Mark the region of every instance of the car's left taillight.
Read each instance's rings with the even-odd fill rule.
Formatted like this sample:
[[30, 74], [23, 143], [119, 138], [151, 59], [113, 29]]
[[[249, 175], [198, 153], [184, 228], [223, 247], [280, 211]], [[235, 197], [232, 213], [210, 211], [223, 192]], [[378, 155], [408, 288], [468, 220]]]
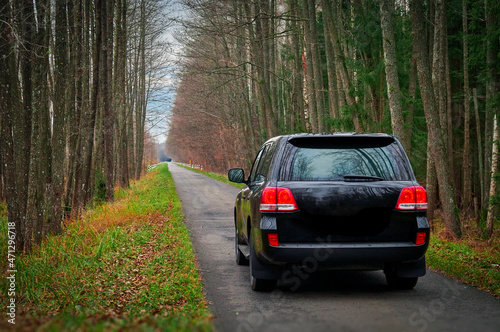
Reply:
[[260, 207], [260, 212], [288, 212], [298, 210], [298, 206], [290, 189], [286, 188], [276, 187], [266, 187], [263, 191], [261, 198]]

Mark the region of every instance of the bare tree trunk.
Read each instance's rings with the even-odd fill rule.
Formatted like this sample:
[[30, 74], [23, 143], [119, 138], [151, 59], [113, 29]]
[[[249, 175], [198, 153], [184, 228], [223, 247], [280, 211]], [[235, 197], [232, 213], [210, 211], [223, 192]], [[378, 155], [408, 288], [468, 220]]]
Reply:
[[0, 131], [1, 136], [0, 143], [2, 147], [1, 150], [4, 162], [2, 166], [5, 182], [5, 193], [7, 206], [9, 226], [14, 224], [16, 233], [16, 248], [21, 250], [25, 247], [24, 226], [23, 217], [24, 211], [17, 196], [17, 182], [15, 151], [16, 147], [14, 138], [17, 134], [14, 122], [16, 117], [23, 113], [21, 102], [21, 92], [19, 88], [18, 73], [15, 58], [15, 53], [11, 51], [14, 47], [13, 17], [9, 1], [1, 0], [0, 3], [0, 71], [3, 75], [0, 75]]
[[56, 4], [55, 55], [55, 75], [53, 128], [52, 143], [52, 156], [51, 181], [49, 221], [49, 232], [58, 233], [62, 232], [62, 217], [64, 197], [65, 192], [64, 189], [65, 165], [66, 133], [65, 129], [66, 125], [65, 117], [67, 113], [66, 93], [68, 64], [68, 42], [67, 38], [68, 30], [67, 9], [65, 0], [57, 0]]
[[317, 129], [320, 133], [325, 131], [324, 121], [325, 115], [325, 108], [324, 91], [323, 76], [321, 70], [320, 52], [318, 42], [318, 35], [316, 23], [316, 0], [304, 1], [304, 8], [307, 14], [308, 19], [305, 30], [310, 32], [306, 34], [306, 39], [309, 45], [309, 50], [311, 59], [313, 80], [314, 80], [314, 92], [316, 103], [316, 119], [313, 120], [317, 123]]
[[83, 9], [80, 1], [78, 12], [84, 12], [84, 19], [81, 23], [78, 18], [77, 23], [82, 24], [81, 28], [77, 30], [84, 47], [82, 47], [81, 55], [77, 59], [80, 74], [78, 78], [78, 84], [77, 91], [81, 89], [81, 104], [79, 134], [76, 157], [77, 161], [75, 172], [75, 181], [72, 199], [72, 217], [77, 216], [83, 208], [90, 193], [88, 188], [87, 179], [90, 175], [90, 170], [87, 170], [87, 165], [92, 163], [88, 159], [92, 157], [94, 127], [93, 126], [93, 114], [89, 97], [91, 89], [90, 82], [90, 57], [96, 53], [90, 53], [90, 49], [96, 49], [90, 43], [90, 32], [91, 28], [90, 11], [90, 0], [86, 0]]
[[113, 149], [114, 127], [114, 111], [112, 105], [112, 68], [113, 46], [113, 27], [114, 1], [107, 0], [102, 8], [103, 12], [102, 17], [106, 18], [103, 25], [103, 41], [102, 45], [103, 63], [104, 67], [102, 73], [103, 84], [102, 87], [103, 108], [104, 150], [106, 189], [106, 200], [111, 202], [114, 198], [114, 156]]
[[325, 46], [326, 59], [327, 63], [328, 85], [329, 114], [330, 118], [335, 119], [339, 118], [339, 108], [337, 98], [337, 78], [335, 66], [335, 60], [331, 38], [330, 33], [328, 29], [326, 24], [324, 24]]
[[[16, 164], [16, 173], [17, 183], [16, 194], [21, 214], [21, 222], [23, 230], [24, 245], [21, 249], [27, 252], [31, 251], [33, 243], [33, 231], [34, 225], [32, 219], [27, 219], [26, 211], [29, 207], [27, 206], [28, 196], [30, 161], [30, 156], [33, 104], [33, 100], [32, 96], [33, 88], [32, 76], [33, 72], [32, 68], [34, 59], [31, 50], [23, 47], [19, 53], [22, 84], [22, 95], [23, 111], [15, 116], [13, 120], [16, 146], [14, 152], [14, 156]], [[23, 2], [22, 11], [22, 41], [23, 45], [33, 45], [34, 37], [36, 31], [33, 4], [31, 1]]]
[[135, 178], [139, 179], [142, 173], [142, 166], [144, 155], [144, 127], [146, 104], [145, 106], [146, 98], [146, 61], [145, 57], [146, 37], [146, 7], [145, 0], [141, 0], [140, 7], [140, 37], [139, 46], [139, 92], [137, 96], [138, 100], [135, 111], [136, 111], [136, 133], [135, 137], [136, 155], [136, 163]]
[[[416, 54], [418, 74], [424, 108], [427, 124], [432, 155], [434, 161], [443, 160], [447, 157], [446, 146], [443, 140], [443, 135], [439, 123], [439, 116], [436, 107], [436, 103], [433, 90], [431, 76], [424, 25], [425, 20], [423, 13], [422, 3], [417, 0], [411, 0], [410, 7], [412, 26], [412, 35], [419, 51]], [[451, 175], [446, 164], [436, 162], [436, 170], [441, 200], [443, 208], [443, 216], [447, 229], [451, 231], [455, 236], [461, 237], [460, 220], [457, 211], [455, 192]]]
[[[417, 79], [418, 81], [417, 74], [417, 70], [416, 63], [414, 55], [416, 51], [412, 44], [412, 56], [410, 61], [409, 84], [408, 90], [411, 101], [408, 107], [408, 117], [407, 115], [408, 122], [413, 123], [414, 114], [415, 110], [414, 103], [416, 97]], [[413, 133], [413, 126], [410, 126], [408, 130], [408, 135], [410, 138], [410, 146], [411, 144], [411, 140]], [[412, 151], [411, 149], [406, 152], [411, 157]]]
[[475, 112], [476, 132], [476, 136], [478, 156], [478, 171], [480, 186], [480, 198], [484, 195], [485, 188], [484, 183], [484, 178], [483, 151], [481, 135], [481, 124], [479, 114], [479, 109], [477, 97], [477, 91], [474, 87], [473, 92], [474, 108]]
[[436, 208], [438, 187], [437, 185], [436, 166], [431, 151], [430, 142], [428, 142], [427, 147], [427, 171], [426, 188], [428, 199], [427, 217], [431, 225], [434, 218], [435, 210]]
[[34, 72], [33, 79], [34, 85], [38, 87], [33, 91], [33, 124], [31, 144], [31, 157], [29, 177], [30, 178], [26, 216], [27, 220], [31, 220], [33, 224], [32, 235], [35, 244], [40, 244], [45, 233], [47, 204], [46, 187], [49, 180], [48, 176], [50, 171], [49, 165], [50, 145], [50, 119], [48, 77], [49, 64], [48, 60], [49, 32], [50, 23], [49, 14], [45, 11], [48, 6], [48, 1], [43, 2], [38, 1], [36, 5], [36, 12], [38, 20], [36, 36], [33, 49], [34, 55], [33, 64]]
[[292, 95], [292, 107], [293, 113], [292, 117], [293, 121], [291, 127], [293, 131], [299, 128], [304, 131], [306, 127], [305, 122], [303, 90], [303, 78], [302, 55], [300, 39], [300, 27], [297, 21], [300, 13], [299, 5], [297, 0], [291, 0], [290, 5], [291, 14], [293, 18], [291, 24], [293, 32], [292, 39], [292, 49], [294, 53], [294, 77]]
[[[493, 167], [492, 162], [492, 150], [493, 130], [494, 122], [493, 117], [498, 111], [498, 106], [495, 106], [495, 96], [498, 94], [500, 81], [498, 72], [494, 69], [497, 62], [497, 55], [499, 51], [499, 42], [494, 31], [498, 30], [498, 20], [497, 16], [499, 4], [497, 1], [489, 0], [485, 0], [485, 18], [487, 35], [486, 42], [486, 64], [487, 70], [486, 93], [486, 100], [485, 123], [484, 129], [485, 135], [485, 156], [484, 169], [489, 171]], [[485, 177], [484, 181], [485, 189], [483, 199], [482, 206], [486, 206], [490, 200], [489, 194], [490, 192], [491, 174], [485, 171]]]
[[[452, 91], [450, 75], [450, 71], [448, 49], [448, 40], [446, 30], [444, 30], [444, 50], [445, 72], [447, 97], [446, 100], [447, 135], [448, 157], [448, 161], [451, 173], [453, 178], [455, 173], [453, 153], [453, 128], [452, 105]], [[446, 15], [444, 15], [444, 20], [446, 20]]]
[[[306, 100], [308, 107], [308, 116], [309, 123], [311, 127], [312, 132], [318, 132], [318, 120], [317, 103], [315, 91], [314, 71], [313, 67], [312, 54], [311, 31], [309, 28], [309, 18], [307, 18], [308, 21], [304, 25], [305, 45], [306, 51], [304, 55], [306, 64], [306, 70], [305, 72], [306, 78], [307, 100]], [[303, 2], [304, 11], [307, 17], [308, 17], [310, 2], [308, 1]]]
[[77, 122], [79, 119], [79, 115], [77, 115], [77, 77], [78, 73], [77, 62], [77, 58], [81, 52], [78, 48], [80, 44], [79, 36], [76, 31], [78, 22], [81, 18], [81, 14], [76, 10], [78, 10], [73, 0], [67, 0], [67, 10], [69, 18], [68, 21], [69, 38], [68, 45], [69, 52], [68, 75], [67, 100], [67, 112], [66, 119], [67, 127], [66, 131], [67, 151], [67, 169], [65, 170], [66, 178], [66, 191], [63, 204], [66, 208], [64, 212], [68, 213], [68, 208], [71, 204], [74, 188], [74, 175], [76, 168], [76, 157], [77, 151], [76, 147], [78, 143], [78, 129], [79, 125]]
[[102, 39], [102, 26], [104, 18], [103, 19], [101, 9], [103, 5], [103, 0], [96, 0], [95, 7], [96, 7], [95, 28], [95, 39], [93, 49], [92, 85], [90, 106], [86, 115], [85, 123], [88, 124], [86, 132], [83, 150], [83, 158], [82, 183], [80, 195], [81, 195], [77, 201], [78, 203], [78, 208], [83, 208], [85, 204], [89, 201], [92, 196], [92, 180], [91, 178], [93, 166], [94, 150], [94, 130], [96, 123], [96, 118], [98, 107], [99, 77], [101, 63], [100, 58], [103, 40]]
[[[495, 113], [493, 123], [494, 123], [493, 132], [493, 138], [492, 161], [491, 174], [493, 175], [498, 173], [498, 137], [498, 123], [497, 116]], [[488, 238], [491, 238], [493, 231], [493, 224], [497, 218], [498, 212], [498, 207], [490, 201], [490, 204], [488, 208], [487, 221], [486, 231]], [[495, 177], [491, 175], [490, 191], [489, 195], [490, 199], [496, 195], [497, 189], [497, 182]]]
[[464, 83], [464, 138], [463, 161], [462, 168], [463, 166], [463, 187], [462, 192], [463, 200], [462, 207], [464, 213], [468, 216], [471, 203], [471, 175], [469, 155], [470, 153], [470, 94], [469, 80], [468, 59], [468, 33], [467, 0], [462, 0], [463, 39], [463, 61]]
[[391, 115], [391, 121], [393, 134], [399, 138], [406, 151], [410, 151], [411, 145], [411, 137], [408, 137], [408, 134], [404, 127], [404, 121], [401, 103], [401, 94], [400, 90], [397, 66], [396, 49], [393, 27], [393, 10], [394, 5], [393, 0], [381, 0], [380, 3], [381, 23], [384, 54], [385, 69], [387, 86], [387, 91]]
[[[337, 62], [337, 72], [340, 76], [347, 103], [351, 108], [353, 124], [356, 131], [361, 131], [361, 126], [359, 120], [359, 116], [356, 110], [356, 101], [354, 97], [349, 93], [350, 89], [350, 82], [349, 77], [342, 58], [343, 53], [340, 47], [336, 24], [335, 23], [332, 10], [333, 7], [331, 1], [333, 0], [322, 0], [322, 4], [324, 9], [325, 21], [332, 37], [332, 44], [334, 52], [336, 56]], [[341, 24], [338, 21], [337, 24]]]
[[447, 122], [446, 103], [447, 95], [445, 75], [445, 45], [444, 40], [446, 37], [446, 32], [444, 0], [435, 0], [435, 12], [434, 10], [435, 24], [433, 29], [432, 64], [432, 81], [435, 94], [437, 109], [439, 116], [439, 122], [444, 135], [443, 139], [446, 143], [448, 141], [447, 132], [443, 129], [447, 127]]
[[129, 163], [127, 131], [127, 122], [128, 120], [126, 102], [127, 96], [126, 92], [127, 56], [127, 0], [118, 0], [117, 15], [117, 37], [115, 63], [115, 78], [116, 100], [115, 102], [118, 120], [118, 139], [117, 143], [118, 155], [118, 182], [121, 187], [125, 188], [129, 186]]

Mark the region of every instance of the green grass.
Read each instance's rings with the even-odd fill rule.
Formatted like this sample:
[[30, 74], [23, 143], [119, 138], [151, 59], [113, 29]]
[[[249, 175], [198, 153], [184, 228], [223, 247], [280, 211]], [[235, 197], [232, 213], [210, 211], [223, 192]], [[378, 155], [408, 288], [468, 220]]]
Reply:
[[428, 266], [445, 274], [466, 283], [488, 292], [496, 297], [500, 297], [500, 252], [497, 240], [488, 242], [473, 240], [465, 237], [461, 240], [454, 240], [444, 239], [438, 235], [431, 237], [430, 245], [426, 255], [426, 261]]
[[[62, 235], [49, 237], [29, 255], [17, 255], [17, 309], [16, 325], [44, 331], [73, 330], [140, 330], [145, 331], [212, 330], [211, 315], [202, 291], [202, 286], [188, 232], [183, 222], [181, 206], [167, 165], [156, 168], [142, 179], [134, 183], [129, 190], [120, 190], [114, 203], [102, 205], [89, 212], [81, 219], [70, 223]], [[7, 288], [6, 278], [1, 277], [0, 287], [4, 295]], [[4, 309], [8, 299], [2, 297], [0, 304]], [[1, 220], [3, 237], [5, 220]]]
[[198, 169], [189, 167], [181, 164], [176, 164], [179, 166], [193, 171], [214, 179], [234, 186], [241, 189], [245, 186], [245, 184], [237, 183], [232, 182], [228, 180], [227, 174], [223, 175], [221, 174], [203, 171]]

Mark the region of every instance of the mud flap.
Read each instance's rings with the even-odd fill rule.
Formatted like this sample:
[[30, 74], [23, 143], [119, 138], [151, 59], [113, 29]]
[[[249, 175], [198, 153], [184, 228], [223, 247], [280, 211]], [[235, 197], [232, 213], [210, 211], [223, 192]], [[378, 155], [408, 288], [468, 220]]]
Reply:
[[425, 256], [417, 262], [409, 263], [403, 263], [392, 266], [389, 271], [395, 272], [397, 277], [405, 278], [420, 277], [426, 275], [426, 269]]
[[278, 265], [265, 265], [259, 262], [254, 251], [253, 246], [249, 249], [251, 250], [250, 256], [251, 264], [250, 262], [252, 277], [260, 279], [273, 279], [277, 280], [277, 279], [281, 278], [283, 271], [283, 267]]

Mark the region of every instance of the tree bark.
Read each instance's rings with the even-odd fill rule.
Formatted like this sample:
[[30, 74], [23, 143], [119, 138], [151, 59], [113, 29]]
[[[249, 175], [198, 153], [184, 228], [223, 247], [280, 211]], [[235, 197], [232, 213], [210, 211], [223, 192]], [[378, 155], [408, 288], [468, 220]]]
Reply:
[[306, 52], [304, 53], [306, 69], [305, 67], [307, 97], [306, 101], [308, 106], [308, 118], [310, 126], [310, 130], [313, 132], [319, 132], [318, 124], [318, 120], [317, 103], [315, 89], [316, 91], [315, 85], [314, 76], [312, 48], [311, 38], [311, 30], [309, 27], [309, 6], [312, 4], [308, 1], [305, 1], [303, 4], [305, 15], [306, 13], [307, 21], [304, 25], [305, 45]]
[[[306, 36], [307, 41], [309, 44], [310, 58], [311, 56], [312, 71], [314, 83], [314, 91], [316, 103], [316, 127], [319, 132], [325, 132], [325, 107], [324, 90], [323, 77], [321, 69], [320, 52], [318, 42], [318, 36], [316, 18], [316, 0], [311, 0], [304, 2], [304, 7], [306, 11], [308, 19], [306, 29], [310, 31]], [[305, 6], [307, 2], [309, 6]]]
[[24, 212], [17, 197], [17, 190], [18, 184], [16, 170], [15, 150], [16, 148], [15, 139], [17, 132], [14, 122], [16, 117], [23, 113], [21, 101], [21, 92], [19, 88], [19, 83], [15, 55], [12, 51], [14, 47], [13, 15], [9, 1], [1, 0], [0, 3], [0, 71], [3, 75], [0, 75], [0, 131], [1, 136], [0, 143], [2, 147], [1, 150], [4, 162], [3, 166], [3, 173], [5, 181], [5, 192], [9, 223], [14, 224], [16, 233], [16, 249], [23, 250], [25, 245], [23, 216]]
[[398, 74], [396, 52], [396, 47], [393, 28], [394, 23], [393, 14], [393, 0], [380, 0], [380, 9], [382, 34], [387, 90], [391, 115], [391, 121], [393, 134], [399, 138], [405, 150], [410, 152], [411, 144], [411, 137], [408, 137], [407, 131], [404, 127], [404, 120], [401, 102], [401, 94]]
[[49, 224], [49, 232], [54, 233], [60, 233], [62, 230], [62, 219], [64, 196], [65, 161], [66, 137], [66, 118], [67, 111], [66, 94], [68, 65], [68, 42], [67, 38], [68, 30], [68, 26], [66, 0], [56, 0], [55, 48], [55, 52], [54, 56], [55, 64], [54, 83], [55, 81], [54, 94], [53, 128], [52, 143], [52, 157], [50, 197]]
[[[322, 4], [324, 9], [325, 21], [332, 37], [332, 44], [334, 52], [336, 56], [337, 62], [337, 72], [340, 76], [340, 78], [345, 95], [346, 100], [351, 109], [351, 114], [354, 128], [357, 132], [362, 130], [359, 120], [359, 116], [356, 109], [356, 101], [349, 91], [351, 85], [347, 71], [344, 62], [343, 58], [343, 53], [340, 47], [340, 43], [337, 31], [337, 28], [334, 20], [331, 0], [322, 0]], [[341, 24], [338, 21], [337, 24]]]
[[144, 132], [146, 104], [146, 60], [145, 56], [146, 40], [146, 5], [145, 0], [141, 0], [140, 7], [140, 25], [139, 29], [140, 33], [139, 38], [139, 76], [138, 78], [139, 82], [139, 92], [137, 95], [138, 100], [136, 106], [136, 132], [135, 136], [136, 160], [135, 179], [140, 179], [142, 172], [144, 148]]
[[50, 169], [49, 165], [51, 152], [50, 147], [50, 116], [48, 79], [49, 61], [48, 57], [49, 41], [49, 31], [50, 23], [49, 14], [45, 11], [48, 6], [48, 1], [38, 1], [36, 4], [36, 11], [38, 24], [36, 25], [37, 29], [33, 50], [34, 55], [33, 62], [33, 83], [37, 88], [33, 90], [33, 122], [31, 144], [30, 162], [28, 198], [26, 213], [26, 219], [31, 220], [33, 227], [31, 233], [34, 244], [40, 244], [46, 231], [46, 216], [47, 206], [46, 187], [48, 183]]
[[115, 94], [116, 98], [115, 102], [118, 121], [118, 139], [117, 143], [118, 147], [118, 174], [117, 176], [120, 187], [125, 188], [129, 187], [129, 161], [127, 131], [127, 120], [128, 122], [126, 96], [127, 52], [128, 51], [127, 44], [127, 0], [117, 0], [117, 27], [115, 73], [114, 77], [115, 81], [114, 85], [116, 90]]
[[463, 211], [467, 216], [471, 207], [471, 175], [469, 155], [470, 153], [470, 103], [471, 97], [469, 83], [469, 76], [468, 63], [469, 59], [468, 52], [468, 28], [467, 5], [467, 0], [462, 0], [463, 47], [463, 63], [464, 85], [464, 137], [463, 160], [463, 185], [462, 194], [463, 200], [462, 207]]
[[292, 18], [291, 25], [293, 32], [292, 37], [292, 49], [294, 56], [293, 70], [294, 76], [292, 91], [292, 117], [291, 126], [292, 132], [299, 128], [304, 131], [306, 127], [305, 124], [304, 104], [303, 93], [303, 77], [302, 54], [300, 38], [300, 27], [298, 22], [300, 10], [297, 0], [290, 0], [290, 7]]
[[[23, 111], [16, 115], [13, 120], [15, 144], [14, 156], [16, 165], [16, 177], [17, 181], [16, 194], [21, 215], [21, 223], [23, 231], [24, 247], [20, 248], [27, 252], [31, 251], [33, 243], [33, 231], [34, 225], [32, 219], [27, 219], [27, 213], [28, 189], [30, 182], [29, 174], [30, 166], [31, 140], [33, 104], [33, 94], [32, 69], [34, 57], [30, 49], [22, 47], [19, 53], [22, 84], [22, 99]], [[33, 44], [35, 32], [35, 19], [32, 1], [25, 1], [21, 7], [22, 13], [22, 42], [24, 46]]]
[[[486, 40], [486, 66], [487, 70], [486, 91], [486, 100], [485, 123], [484, 129], [485, 137], [485, 145], [484, 166], [485, 170], [491, 170], [492, 166], [492, 146], [494, 122], [493, 117], [498, 111], [498, 106], [495, 106], [495, 98], [499, 91], [500, 79], [497, 67], [497, 57], [500, 47], [498, 39], [494, 33], [498, 28], [498, 20], [497, 15], [500, 5], [497, 1], [489, 0], [485, 0], [485, 17], [487, 37]], [[490, 192], [491, 174], [485, 171], [485, 177], [484, 181], [485, 189], [483, 199], [482, 206], [486, 206], [490, 200]]]
[[103, 12], [101, 17], [105, 18], [103, 26], [103, 41], [102, 45], [103, 63], [104, 68], [101, 73], [103, 76], [102, 94], [103, 102], [103, 121], [104, 137], [103, 135], [106, 185], [105, 197], [108, 202], [114, 200], [114, 153], [113, 149], [114, 127], [114, 111], [112, 105], [112, 68], [113, 46], [113, 27], [114, 5], [114, 1], [107, 0], [102, 7]]
[[326, 61], [327, 65], [328, 83], [328, 93], [329, 111], [329, 115], [331, 119], [339, 119], [339, 108], [337, 99], [338, 95], [337, 90], [337, 78], [335, 66], [335, 58], [329, 30], [326, 24], [324, 24], [325, 45]]
[[486, 233], [489, 239], [492, 237], [493, 231], [493, 225], [497, 218], [498, 214], [498, 206], [491, 201], [491, 199], [496, 195], [497, 189], [497, 179], [492, 175], [498, 174], [498, 123], [497, 116], [495, 113], [493, 123], [493, 137], [492, 160], [491, 175], [490, 191], [489, 196], [490, 198], [490, 204], [488, 208], [487, 218]]
[[432, 85], [431, 76], [424, 25], [425, 19], [423, 13], [422, 3], [418, 0], [410, 0], [410, 7], [412, 26], [413, 43], [417, 43], [418, 51], [416, 55], [418, 74], [427, 125], [432, 157], [436, 163], [436, 170], [443, 212], [443, 216], [447, 229], [453, 233], [456, 237], [461, 237], [460, 220], [457, 211], [455, 192], [451, 175], [446, 164], [438, 161], [442, 161], [447, 157], [446, 146], [443, 140], [443, 134], [439, 124], [439, 117], [436, 106], [436, 102]]
[[476, 137], [478, 156], [478, 171], [480, 186], [480, 197], [483, 197], [485, 189], [484, 182], [483, 148], [482, 145], [481, 132], [481, 124], [479, 114], [479, 110], [477, 92], [476, 88], [474, 88], [473, 91], [474, 108], [475, 112], [476, 132]]
[[436, 208], [438, 188], [437, 184], [436, 167], [432, 154], [430, 144], [428, 140], [427, 147], [427, 167], [426, 171], [427, 175], [426, 182], [426, 188], [428, 200], [427, 217], [432, 226], [434, 218]]

